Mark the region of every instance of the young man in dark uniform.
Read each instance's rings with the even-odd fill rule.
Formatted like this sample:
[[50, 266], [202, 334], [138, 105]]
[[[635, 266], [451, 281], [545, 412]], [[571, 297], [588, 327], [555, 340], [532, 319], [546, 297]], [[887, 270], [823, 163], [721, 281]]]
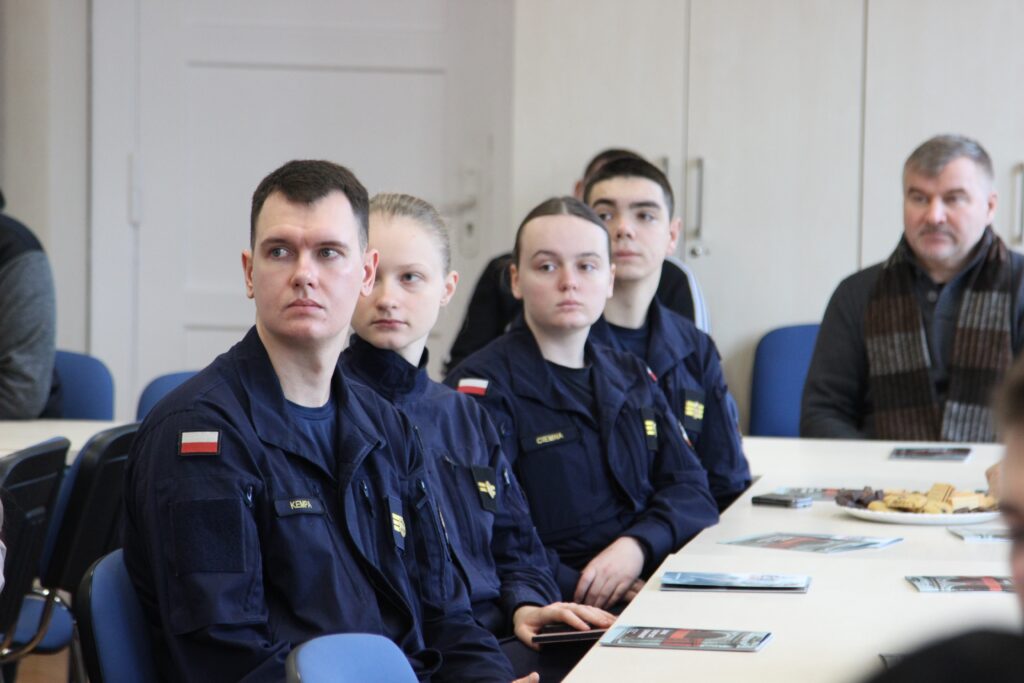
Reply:
[[708, 475], [709, 486], [722, 510], [750, 484], [751, 476], [743, 450], [733, 402], [726, 385], [717, 349], [712, 339], [689, 320], [666, 307], [655, 295], [662, 277], [662, 263], [674, 249], [679, 233], [680, 220], [673, 217], [673, 194], [667, 178], [655, 166], [641, 159], [618, 159], [607, 164], [589, 178], [584, 191], [585, 200], [605, 222], [613, 241], [612, 257], [616, 267], [616, 286], [602, 317], [592, 328], [592, 340], [635, 354], [652, 370]]
[[419, 450], [414, 447], [406, 422], [370, 391], [345, 383], [337, 364], [356, 299], [372, 284], [377, 253], [366, 250], [367, 194], [350, 171], [329, 162], [296, 160], [265, 177], [253, 196], [250, 249], [242, 254], [247, 294], [255, 300], [256, 324], [240, 342], [156, 406], [141, 427], [129, 460], [126, 484], [125, 561], [155, 635], [160, 668], [177, 681], [281, 681], [288, 651], [309, 638], [333, 632], [366, 632], [386, 635], [399, 645], [421, 679], [511, 681], [513, 673], [492, 636], [473, 621], [464, 586], [456, 574]]

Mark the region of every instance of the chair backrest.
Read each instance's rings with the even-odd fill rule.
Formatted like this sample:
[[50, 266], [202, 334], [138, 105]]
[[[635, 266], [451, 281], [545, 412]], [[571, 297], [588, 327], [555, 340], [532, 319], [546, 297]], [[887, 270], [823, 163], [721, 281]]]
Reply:
[[104, 363], [95, 357], [73, 352], [57, 350], [55, 357], [55, 365], [62, 387], [62, 404], [60, 417], [67, 419], [85, 419], [112, 420], [114, 415], [114, 387], [112, 375]]
[[755, 353], [751, 391], [750, 424], [749, 433], [754, 436], [798, 436], [802, 393], [819, 329], [819, 324], [805, 324], [778, 328], [769, 332], [760, 340]]
[[703, 291], [694, 273], [685, 262], [674, 256], [668, 256], [666, 259], [681, 270], [685, 276], [689, 287], [694, 311], [694, 323], [696, 327], [707, 334], [711, 334], [711, 325], [710, 314], [707, 307]]
[[64, 470], [69, 441], [64, 438], [55, 438], [12, 454], [0, 459], [0, 497], [4, 507], [3, 536], [8, 551], [3, 569], [5, 584], [0, 596], [0, 633], [12, 635], [24, 596], [29, 593], [36, 575], [50, 517]]
[[159, 400], [172, 390], [195, 375], [197, 371], [185, 371], [167, 374], [158, 377], [149, 382], [140, 396], [137, 408], [137, 420], [141, 422]]
[[129, 452], [139, 425], [130, 424], [102, 431], [92, 437], [79, 452], [74, 462], [65, 475], [54, 509], [40, 566], [41, 584], [48, 589], [59, 588], [74, 594], [87, 570], [96, 560], [121, 546], [121, 533], [124, 472]]
[[408, 660], [395, 643], [380, 635], [356, 633], [326, 635], [312, 639], [294, 648], [289, 654], [286, 664], [286, 679], [288, 683], [414, 683], [417, 678]]
[[85, 665], [91, 683], [112, 683], [129, 682], [148, 683], [161, 680], [157, 674], [148, 625], [124, 564], [123, 552], [119, 549], [97, 560], [87, 571], [80, 586], [74, 610], [77, 620]]

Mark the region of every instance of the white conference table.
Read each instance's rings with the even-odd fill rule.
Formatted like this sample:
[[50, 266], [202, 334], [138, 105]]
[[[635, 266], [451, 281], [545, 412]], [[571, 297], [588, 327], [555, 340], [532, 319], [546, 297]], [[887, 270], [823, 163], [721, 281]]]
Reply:
[[0, 420], [0, 457], [54, 437], [66, 437], [71, 443], [66, 461], [70, 464], [81, 448], [95, 433], [126, 423], [116, 421], [47, 419], [18, 421], [12, 420]]
[[[754, 475], [761, 478], [723, 514], [719, 524], [708, 529], [663, 564], [617, 622], [624, 625], [769, 631], [774, 635], [759, 653], [671, 651], [595, 646], [565, 680], [572, 682], [631, 681], [798, 681], [802, 683], [856, 681], [881, 670], [880, 654], [905, 654], [932, 639], [979, 627], [1021, 629], [1022, 621], [1016, 595], [1008, 593], [918, 593], [903, 577], [907, 575], [1009, 575], [1009, 543], [966, 543], [943, 527], [880, 524], [852, 518], [831, 502], [817, 502], [808, 509], [784, 509], [750, 505], [750, 496], [784, 487], [906, 488], [925, 491], [935, 482], [948, 482], [961, 489], [986, 488], [984, 470], [1002, 457], [1002, 446], [976, 444], [968, 461], [961, 463], [887, 460], [893, 443], [759, 438], [746, 438], [743, 443]], [[795, 595], [676, 592], [658, 591], [659, 577], [666, 570], [807, 574], [813, 579], [808, 593]], [[904, 538], [902, 542], [886, 548], [825, 555], [804, 552], [723, 545], [719, 542], [769, 532], [817, 533]], [[999, 521], [980, 525], [999, 526]]]

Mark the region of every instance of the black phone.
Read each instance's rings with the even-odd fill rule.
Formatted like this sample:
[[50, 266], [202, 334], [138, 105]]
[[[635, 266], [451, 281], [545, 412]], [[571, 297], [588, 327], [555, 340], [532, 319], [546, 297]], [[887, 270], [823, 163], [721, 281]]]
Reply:
[[753, 496], [752, 500], [752, 504], [757, 505], [762, 505], [795, 508], [801, 508], [811, 506], [813, 502], [813, 498], [809, 496], [798, 496], [783, 494], [770, 493]]
[[595, 642], [603, 636], [607, 629], [599, 628], [592, 628], [586, 631], [581, 631], [568, 624], [562, 623], [552, 623], [542, 627], [536, 636], [532, 637], [532, 642], [539, 645], [546, 645], [560, 643], [580, 643]]

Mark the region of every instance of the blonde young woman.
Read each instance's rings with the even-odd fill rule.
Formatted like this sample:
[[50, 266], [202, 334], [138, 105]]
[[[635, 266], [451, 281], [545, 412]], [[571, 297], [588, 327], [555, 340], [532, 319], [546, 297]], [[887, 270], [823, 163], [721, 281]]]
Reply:
[[514, 635], [520, 644], [504, 643], [518, 675], [539, 668], [545, 681], [557, 678], [558, 662], [532, 657], [532, 637], [546, 624], [562, 622], [582, 630], [610, 625], [614, 617], [595, 607], [557, 602], [559, 593], [551, 575], [545, 551], [534, 529], [524, 497], [502, 449], [501, 439], [483, 410], [473, 400], [429, 379], [426, 372], [428, 335], [457, 288], [458, 274], [450, 269], [450, 249], [445, 225], [435, 209], [423, 200], [404, 194], [380, 194], [370, 201], [369, 244], [380, 256], [372, 292], [358, 302], [352, 325], [355, 333], [341, 360], [343, 372], [379, 392], [409, 418], [438, 479], [444, 526], [468, 585], [474, 613], [480, 623], [500, 637]]

